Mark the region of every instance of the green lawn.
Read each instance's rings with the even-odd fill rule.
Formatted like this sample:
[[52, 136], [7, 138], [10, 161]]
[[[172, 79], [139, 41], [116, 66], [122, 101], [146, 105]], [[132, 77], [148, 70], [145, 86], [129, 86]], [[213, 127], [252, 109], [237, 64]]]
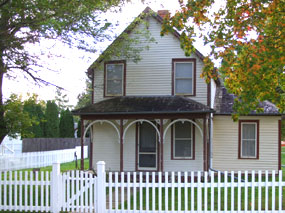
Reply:
[[[61, 173], [62, 172], [63, 172], [80, 169], [80, 160], [78, 160], [77, 163], [78, 168], [76, 168], [76, 161], [69, 162], [67, 163], [62, 163], [60, 166]], [[52, 166], [46, 166], [48, 167], [43, 167], [39, 168], [40, 173], [39, 174], [39, 178], [41, 178], [41, 172], [44, 172], [44, 176], [46, 172], [51, 172], [52, 170]], [[28, 174], [28, 181], [30, 178], [30, 172], [33, 171], [33, 168], [29, 169], [17, 170], [17, 176], [19, 181], [19, 176], [20, 176], [19, 172], [22, 171], [23, 173], [23, 177], [24, 179], [24, 174], [27, 170]], [[84, 162], [84, 170], [88, 170], [89, 168], [89, 159], [85, 159]], [[11, 171], [13, 179], [14, 181], [14, 177], [15, 171]], [[2, 181], [4, 178], [4, 174], [2, 171]], [[10, 172], [9, 171], [7, 174], [8, 178], [10, 174]]]

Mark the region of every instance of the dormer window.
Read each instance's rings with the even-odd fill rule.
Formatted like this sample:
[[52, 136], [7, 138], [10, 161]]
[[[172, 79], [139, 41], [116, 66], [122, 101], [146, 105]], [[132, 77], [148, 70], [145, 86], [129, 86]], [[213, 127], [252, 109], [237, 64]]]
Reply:
[[104, 89], [104, 93], [106, 97], [118, 96], [122, 96], [125, 95], [125, 78], [126, 62], [124, 61], [110, 61], [112, 62], [107, 62], [105, 63], [104, 72], [105, 80]]
[[195, 96], [195, 86], [196, 80], [195, 82], [196, 74], [196, 60], [194, 59], [173, 59], [172, 63], [173, 71], [173, 83], [172, 94], [174, 95]]

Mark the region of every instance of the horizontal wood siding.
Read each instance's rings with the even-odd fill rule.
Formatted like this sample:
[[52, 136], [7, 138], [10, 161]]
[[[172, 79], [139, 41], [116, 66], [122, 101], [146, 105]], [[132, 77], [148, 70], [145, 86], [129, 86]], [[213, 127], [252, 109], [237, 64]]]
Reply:
[[171, 129], [169, 129], [166, 135], [166, 137], [164, 145], [164, 171], [203, 171], [203, 142], [200, 131], [196, 128], [195, 129], [195, 160], [171, 160]]
[[[155, 42], [147, 44], [142, 40], [139, 46], [144, 46], [148, 45], [151, 47], [147, 50], [144, 50], [140, 53], [142, 60], [137, 63], [131, 61], [127, 61], [126, 70], [126, 95], [171, 95], [172, 85], [172, 80], [171, 76], [172, 70], [172, 58], [186, 58], [184, 53], [180, 46], [180, 42], [174, 35], [170, 34], [163, 37], [160, 36], [161, 24], [157, 22], [154, 18], [150, 18], [149, 21], [150, 22], [149, 29], [152, 35], [155, 39]], [[197, 70], [196, 77], [196, 97], [191, 97], [191, 99], [198, 101], [204, 104], [207, 104], [207, 86], [204, 80], [200, 76], [203, 66], [203, 62], [195, 55], [193, 55], [189, 58], [196, 58], [196, 66]], [[103, 99], [103, 70], [96, 70], [95, 73], [95, 93], [94, 91], [95, 103]], [[140, 28], [144, 28], [144, 26], [139, 26]]]
[[228, 170], [228, 171], [249, 170], [278, 170], [278, 120], [281, 117], [275, 116], [243, 116], [239, 118], [242, 120], [259, 120], [259, 159], [238, 159], [238, 122], [233, 122], [230, 116], [214, 116], [213, 125], [213, 168], [219, 170], [223, 171]]
[[93, 164], [96, 169], [96, 163], [99, 161], [105, 161], [106, 163], [106, 170], [119, 171], [120, 165], [120, 149], [119, 138], [117, 133], [115, 129], [109, 124], [104, 123], [100, 124], [101, 123], [96, 123], [93, 127]]

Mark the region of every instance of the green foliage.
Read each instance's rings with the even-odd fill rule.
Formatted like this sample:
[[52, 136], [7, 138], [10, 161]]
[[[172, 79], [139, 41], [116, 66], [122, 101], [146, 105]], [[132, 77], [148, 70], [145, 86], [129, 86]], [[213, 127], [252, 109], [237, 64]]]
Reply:
[[81, 136], [81, 120], [79, 120], [77, 124], [77, 137], [80, 138]]
[[43, 109], [45, 105], [45, 102], [37, 100], [38, 96], [34, 94], [26, 100], [24, 101], [23, 110], [23, 111], [28, 113], [29, 117], [35, 121], [33, 124], [29, 129], [29, 130], [32, 134], [34, 138], [39, 138], [44, 137], [44, 121], [45, 121]]
[[78, 109], [86, 106], [91, 104], [92, 98], [92, 91], [93, 93], [91, 81], [89, 79], [85, 81], [86, 85], [85, 92], [83, 92], [77, 96], [78, 100], [76, 107], [75, 105], [75, 109]]
[[[20, 1], [2, 0], [0, 6], [0, 68], [0, 144], [6, 135], [11, 133], [11, 128], [16, 126], [21, 127], [9, 119], [4, 119], [5, 114], [13, 115], [5, 111], [2, 88], [4, 76], [17, 78], [18, 73], [23, 74], [26, 78], [31, 79], [38, 83], [49, 84], [54, 85], [42, 79], [38, 74], [43, 65], [39, 63], [39, 56], [29, 52], [28, 45], [38, 43], [45, 39], [52, 40], [56, 39], [73, 48], [75, 47], [81, 50], [92, 52], [96, 52], [96, 44], [110, 38], [106, 31], [111, 25], [104, 19], [100, 18], [100, 15], [115, 6], [121, 6], [126, 0], [70, 0], [66, 1], [56, 0], [41, 0], [37, 1], [31, 0]], [[9, 100], [9, 106], [12, 107], [12, 99]], [[48, 130], [49, 134], [53, 134]]]
[[59, 114], [58, 107], [55, 102], [56, 101], [47, 101], [46, 106], [45, 114], [45, 118], [46, 122], [45, 123], [44, 134], [45, 132], [44, 136], [48, 138], [55, 138], [59, 137]]
[[[8, 100], [4, 103], [4, 120], [6, 128], [6, 135], [15, 138], [20, 135], [23, 137], [33, 137], [33, 133], [31, 130], [32, 127], [38, 124], [38, 120], [34, 117], [30, 117], [28, 112], [24, 110], [24, 106], [25, 102], [23, 102], [21, 97], [17, 96], [16, 94], [12, 94]], [[32, 97], [26, 102], [29, 103], [34, 98]]]
[[74, 136], [74, 121], [73, 116], [69, 109], [67, 108], [66, 110], [62, 110], [60, 114], [59, 131], [59, 137], [64, 138], [73, 138]]
[[[250, 1], [226, 0], [222, 5], [219, 1], [207, 0], [200, 1], [192, 0], [188, 0], [187, 3], [180, 1], [180, 10], [175, 13], [172, 17], [167, 17], [162, 28], [162, 35], [174, 29], [181, 31], [181, 45], [187, 56], [194, 52], [193, 44], [199, 38], [203, 39], [204, 43], [211, 47], [211, 51], [204, 59], [204, 68], [202, 76], [208, 83], [211, 78], [215, 79], [218, 77], [222, 78], [226, 88], [237, 97], [234, 104], [235, 115], [232, 116], [235, 120], [240, 114], [249, 114], [252, 110], [263, 111], [259, 106], [260, 102], [267, 100], [275, 104], [281, 113], [285, 113], [285, 76], [284, 72], [285, 62], [285, 15], [284, 11], [285, 5], [285, 1], [275, 0], [277, 1], [261, 0]], [[216, 73], [214, 70], [214, 65], [211, 58], [223, 62]]]

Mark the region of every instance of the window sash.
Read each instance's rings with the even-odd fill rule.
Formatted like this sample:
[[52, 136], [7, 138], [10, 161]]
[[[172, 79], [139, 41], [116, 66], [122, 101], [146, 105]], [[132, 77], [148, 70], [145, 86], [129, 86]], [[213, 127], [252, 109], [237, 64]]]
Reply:
[[[253, 122], [242, 122], [241, 125], [241, 157], [244, 158], [256, 158], [257, 156], [257, 123]], [[254, 125], [254, 138], [246, 138], [246, 136], [244, 133], [244, 125]], [[254, 144], [254, 148], [252, 151], [252, 144], [251, 146], [252, 141]]]
[[[178, 125], [174, 124], [173, 139], [173, 158], [176, 159], [192, 159], [193, 157], [193, 126], [191, 123], [189, 127], [190, 129], [190, 137], [179, 137], [179, 135], [177, 135], [177, 131], [176, 130], [177, 126]], [[179, 145], [179, 141], [189, 142], [188, 143], [188, 145], [184, 147], [185, 151], [185, 152], [189, 152], [189, 155], [187, 156], [177, 156], [177, 149]], [[190, 153], [189, 151], [186, 151], [190, 149]], [[185, 123], [188, 124], [190, 123]]]
[[[106, 72], [105, 76], [106, 78], [105, 83], [106, 87], [105, 90], [105, 94], [108, 96], [119, 96], [123, 95], [124, 77], [124, 63], [108, 63], [110, 64], [106, 64]], [[111, 70], [108, 69], [108, 66], [115, 66], [113, 65], [117, 66], [121, 66], [120, 73], [116, 75], [115, 73], [114, 76], [112, 76], [109, 74], [107, 73]], [[118, 85], [115, 85], [119, 83], [120, 84], [118, 92], [114, 92], [114, 91]], [[109, 87], [113, 86], [113, 88], [112, 89]], [[113, 89], [113, 93], [112, 91]]]
[[[194, 84], [193, 80], [194, 76], [194, 62], [190, 62], [184, 61], [186, 62], [182, 61], [184, 62], [174, 62], [174, 93], [178, 95], [192, 95], [194, 94], [193, 89], [194, 91]], [[186, 73], [184, 77], [183, 74], [179, 74], [179, 77], [177, 73], [177, 64], [191, 64], [191, 73], [189, 77]], [[184, 82], [185, 84], [185, 79], [187, 82], [187, 80], [192, 83], [189, 83], [189, 87], [183, 89], [185, 90], [183, 91], [177, 91], [179, 87], [179, 82]], [[183, 90], [181, 87], [180, 87], [180, 90]], [[184, 81], [180, 81], [183, 80], [184, 80]]]

